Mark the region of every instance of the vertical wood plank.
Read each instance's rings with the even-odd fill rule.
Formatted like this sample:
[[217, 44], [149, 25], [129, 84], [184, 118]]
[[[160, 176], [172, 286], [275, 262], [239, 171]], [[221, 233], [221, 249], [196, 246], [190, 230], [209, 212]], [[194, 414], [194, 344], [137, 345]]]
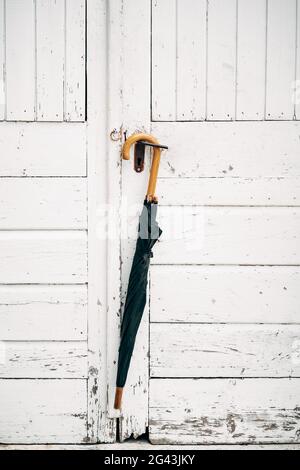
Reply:
[[34, 0], [10, 0], [6, 2], [6, 79], [7, 101], [7, 120], [33, 121], [35, 117], [35, 13]]
[[[206, 107], [206, 24], [207, 0], [201, 0], [195, 1], [193, 0], [178, 0], [177, 7], [177, 85], [177, 120], [205, 120]], [[165, 18], [161, 19], [165, 24]]]
[[5, 114], [5, 91], [4, 79], [5, 57], [5, 7], [4, 0], [0, 0], [0, 121], [4, 120]]
[[65, 4], [64, 0], [40, 0], [36, 3], [37, 25], [37, 121], [63, 121], [64, 96], [64, 66], [65, 44]]
[[295, 117], [298, 121], [300, 118], [300, 1], [298, 0], [297, 1], [296, 7], [297, 11], [297, 17], [296, 22], [297, 22], [296, 55], [296, 81], [294, 85], [293, 95], [294, 97], [294, 105]]
[[85, 0], [66, 0], [66, 43], [65, 76], [65, 121], [84, 121], [85, 117]]
[[207, 99], [207, 120], [235, 120], [236, 63], [236, 26], [237, 0], [210, 0], [208, 4], [208, 44]]
[[239, 120], [260, 120], [264, 119], [265, 98], [265, 76], [266, 54], [266, 0], [238, 0], [238, 7], [237, 73], [237, 114], [236, 118]]
[[103, 105], [107, 97], [107, 59], [105, 51], [107, 51], [107, 0], [88, 0], [87, 5], [88, 37], [87, 46], [87, 99], [88, 123], [87, 130], [88, 174], [88, 267], [88, 374], [88, 442], [114, 442], [116, 438], [116, 420], [108, 417], [107, 408], [107, 343], [111, 333], [107, 334], [107, 317], [110, 313], [107, 309], [106, 291], [107, 287], [107, 265], [106, 261], [107, 251], [107, 242], [105, 237], [101, 236], [101, 230], [105, 221], [101, 217], [101, 208], [106, 207], [107, 175], [106, 161], [107, 123], [107, 108]]
[[176, 0], [154, 0], [152, 3], [152, 119], [160, 121], [163, 120], [168, 121], [176, 120], [176, 109], [177, 69], [177, 62], [176, 58], [177, 52], [177, 40], [176, 36], [177, 30], [177, 15]]
[[293, 119], [294, 115], [294, 106], [292, 96], [295, 77], [296, 35], [296, 0], [268, 0], [267, 39], [267, 68], [266, 91], [266, 119], [285, 119]]
[[[150, 133], [150, 128], [151, 66], [149, 61], [151, 44], [151, 6], [149, 0], [139, 0], [138, 4], [129, 0], [125, 0], [123, 14], [123, 26], [124, 49], [122, 55], [125, 72], [123, 80], [123, 124], [129, 135], [138, 130]], [[145, 433], [148, 425], [148, 400], [149, 342], [149, 305], [146, 305], [136, 340], [134, 353], [132, 359], [124, 393], [123, 406], [120, 422], [120, 439], [123, 441], [132, 435], [136, 437]], [[132, 162], [124, 161], [122, 165], [122, 202], [129, 212], [129, 217], [122, 220], [121, 254], [122, 258], [121, 273], [121, 301], [124, 306], [129, 276], [136, 243], [138, 219], [142, 206], [146, 190], [149, 173], [149, 159], [146, 158], [146, 170], [141, 174], [137, 175], [132, 168]], [[139, 57], [140, 72], [136, 73], [136, 57]], [[139, 17], [138, 25], [134, 18]], [[133, 23], [137, 26], [132, 28]]]

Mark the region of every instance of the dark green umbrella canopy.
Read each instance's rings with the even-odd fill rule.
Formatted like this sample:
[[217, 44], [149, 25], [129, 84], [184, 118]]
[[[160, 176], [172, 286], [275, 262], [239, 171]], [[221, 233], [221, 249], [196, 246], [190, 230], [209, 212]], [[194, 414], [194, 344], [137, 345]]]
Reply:
[[115, 408], [120, 408], [121, 402], [121, 390], [125, 385], [138, 329], [140, 324], [146, 303], [147, 283], [150, 259], [153, 256], [152, 249], [162, 232], [156, 220], [157, 208], [157, 203], [153, 203], [145, 201], [139, 221], [139, 230], [135, 253], [130, 274], [126, 299], [121, 328], [121, 340], [119, 350], [118, 368], [116, 385], [119, 390], [119, 399], [116, 392]]

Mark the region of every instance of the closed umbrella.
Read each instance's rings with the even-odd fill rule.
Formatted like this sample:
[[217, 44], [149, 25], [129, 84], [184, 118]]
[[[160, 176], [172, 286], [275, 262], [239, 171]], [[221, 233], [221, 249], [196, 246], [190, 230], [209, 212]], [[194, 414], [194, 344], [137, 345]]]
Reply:
[[118, 366], [114, 407], [116, 409], [120, 409], [121, 405], [123, 389], [125, 385], [132, 355], [134, 348], [135, 341], [146, 303], [147, 281], [150, 262], [152, 256], [152, 249], [162, 232], [156, 220], [157, 206], [157, 200], [155, 196], [155, 189], [160, 160], [161, 148], [168, 148], [164, 146], [161, 146], [153, 136], [145, 134], [135, 134], [128, 138], [124, 144], [122, 153], [124, 159], [130, 159], [130, 147], [136, 143], [153, 146], [153, 157], [148, 188], [139, 222], [138, 239], [137, 237], [136, 248], [130, 273], [126, 300], [124, 310], [121, 328], [121, 338], [119, 350]]

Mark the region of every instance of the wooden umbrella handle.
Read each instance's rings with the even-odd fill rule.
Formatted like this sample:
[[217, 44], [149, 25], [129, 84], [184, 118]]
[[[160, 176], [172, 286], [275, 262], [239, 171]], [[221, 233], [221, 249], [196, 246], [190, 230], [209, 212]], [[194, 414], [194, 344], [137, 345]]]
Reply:
[[[149, 202], [156, 201], [155, 192], [158, 173], [160, 161], [161, 153], [161, 149], [158, 147], [153, 147], [153, 156], [148, 186], [146, 197]], [[123, 159], [128, 160], [130, 159], [130, 150], [132, 145], [139, 141], [143, 141], [148, 142], [152, 144], [159, 144], [156, 138], [151, 135], [143, 133], [138, 133], [130, 136], [125, 142], [122, 149], [122, 155]]]

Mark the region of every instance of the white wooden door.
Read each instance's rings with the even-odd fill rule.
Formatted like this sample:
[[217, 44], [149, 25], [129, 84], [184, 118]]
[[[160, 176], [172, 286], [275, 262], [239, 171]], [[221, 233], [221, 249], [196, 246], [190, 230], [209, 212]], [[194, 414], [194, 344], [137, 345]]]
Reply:
[[[98, 436], [100, 391], [98, 385], [100, 378], [100, 330], [103, 317], [106, 268], [101, 261], [105, 258], [105, 249], [101, 241], [96, 241], [96, 205], [103, 201], [105, 178], [104, 161], [105, 109], [103, 105], [106, 87], [106, 72], [102, 64], [101, 47], [105, 52], [104, 2], [94, 0], [0, 0], [0, 245], [0, 443], [72, 443], [97, 442]], [[104, 417], [101, 421], [101, 429], [105, 429]]]
[[[171, 148], [163, 155], [157, 191], [160, 201], [159, 220], [164, 233], [156, 247], [150, 274], [149, 301], [140, 330], [125, 395], [120, 425], [121, 438], [141, 434], [148, 426], [150, 442], [178, 444], [206, 443], [295, 442], [299, 439], [300, 370], [299, 347], [300, 184], [298, 103], [293, 93], [298, 79], [299, 33], [296, 26], [297, 0], [198, 0], [123, 0], [109, 3], [109, 73], [110, 99], [108, 127], [129, 132], [148, 131]], [[115, 270], [109, 279], [108, 300], [110, 306], [108, 348], [108, 409], [111, 417], [120, 319], [120, 281], [123, 302], [135, 242], [122, 232], [110, 244], [109, 258]], [[119, 169], [120, 142], [109, 145], [109, 192], [111, 201], [141, 202], [144, 195], [147, 176], [134, 174], [132, 163], [124, 162]]]

